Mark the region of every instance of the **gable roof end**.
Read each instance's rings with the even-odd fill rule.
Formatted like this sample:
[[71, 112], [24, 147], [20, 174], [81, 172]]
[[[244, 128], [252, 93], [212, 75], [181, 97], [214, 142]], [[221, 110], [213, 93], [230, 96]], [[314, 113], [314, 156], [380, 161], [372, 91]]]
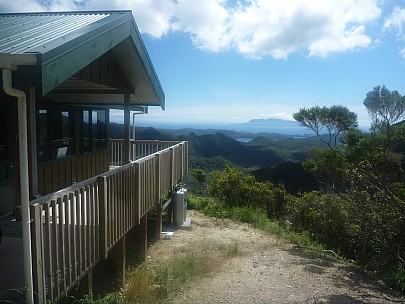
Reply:
[[[141, 37], [131, 11], [96, 11], [92, 12], [65, 12], [0, 14], [0, 62], [7, 56], [35, 55], [37, 59], [36, 65], [30, 66], [19, 66], [18, 70], [14, 72], [17, 85], [34, 85], [42, 96], [56, 94], [58, 87], [74, 75], [103, 55], [111, 51], [115, 56], [122, 70], [134, 91], [130, 92], [132, 104], [165, 107], [165, 98], [163, 90]], [[122, 96], [110, 96], [112, 104], [122, 102]]]

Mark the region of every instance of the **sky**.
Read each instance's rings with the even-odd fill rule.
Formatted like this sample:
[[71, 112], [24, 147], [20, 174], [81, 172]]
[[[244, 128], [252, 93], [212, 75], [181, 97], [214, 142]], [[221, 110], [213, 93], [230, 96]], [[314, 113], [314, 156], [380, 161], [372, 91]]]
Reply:
[[169, 122], [217, 122], [236, 123], [258, 118], [277, 118], [292, 119], [292, 114], [305, 107], [339, 105], [344, 105], [357, 114], [360, 126], [369, 125], [369, 118], [363, 103], [366, 94], [376, 86], [383, 85], [404, 95], [405, 91], [405, 0], [167, 0], [0, 0], [0, 12], [58, 11], [131, 9], [165, 93], [167, 110], [150, 106], [148, 115], [137, 115], [137, 121], [142, 123]]

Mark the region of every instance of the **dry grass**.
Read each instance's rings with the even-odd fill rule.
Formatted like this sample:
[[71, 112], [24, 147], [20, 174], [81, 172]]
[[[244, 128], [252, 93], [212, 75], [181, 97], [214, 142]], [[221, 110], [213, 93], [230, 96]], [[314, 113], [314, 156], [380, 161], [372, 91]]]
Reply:
[[136, 269], [129, 271], [127, 282], [128, 283], [123, 290], [123, 298], [130, 303], [158, 303], [165, 299], [170, 293], [177, 290], [189, 279], [195, 277], [208, 275], [218, 269], [223, 260], [235, 257], [240, 253], [240, 247], [238, 241], [230, 243], [222, 243], [215, 246], [217, 250], [210, 254], [206, 254], [207, 246], [212, 246], [212, 244], [193, 244], [196, 246], [190, 246], [187, 251], [180, 249], [177, 250], [177, 258], [170, 260], [164, 260], [158, 261], [153, 265], [144, 264]]

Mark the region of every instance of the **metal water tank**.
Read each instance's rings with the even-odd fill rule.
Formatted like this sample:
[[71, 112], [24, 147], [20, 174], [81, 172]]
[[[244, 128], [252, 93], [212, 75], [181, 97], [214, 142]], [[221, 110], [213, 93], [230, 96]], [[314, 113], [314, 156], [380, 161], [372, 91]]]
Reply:
[[173, 199], [172, 197], [173, 203], [173, 222], [176, 224], [182, 224], [186, 221], [187, 205], [187, 190], [183, 188], [181, 188], [176, 190], [173, 194]]
[[183, 215], [184, 223], [187, 219], [187, 208], [188, 202], [187, 189], [183, 188], [182, 189], [182, 190], [184, 194], [183, 211], [184, 214]]

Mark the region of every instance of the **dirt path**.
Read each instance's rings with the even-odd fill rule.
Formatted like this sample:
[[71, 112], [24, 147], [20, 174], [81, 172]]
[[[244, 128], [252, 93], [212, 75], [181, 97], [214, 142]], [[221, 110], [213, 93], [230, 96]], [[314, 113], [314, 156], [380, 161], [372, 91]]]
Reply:
[[351, 266], [340, 264], [330, 259], [319, 257], [252, 228], [246, 224], [235, 223], [228, 220], [217, 220], [203, 216], [199, 213], [191, 211], [187, 214], [192, 218], [191, 229], [178, 229], [171, 240], [161, 240], [149, 249], [149, 262], [153, 263], [163, 259], [169, 259], [190, 252], [194, 252], [210, 259], [210, 270], [207, 275], [192, 279], [185, 283], [181, 289], [170, 296], [166, 303], [340, 303], [405, 303], [405, 295], [400, 296], [372, 279], [362, 272]]

